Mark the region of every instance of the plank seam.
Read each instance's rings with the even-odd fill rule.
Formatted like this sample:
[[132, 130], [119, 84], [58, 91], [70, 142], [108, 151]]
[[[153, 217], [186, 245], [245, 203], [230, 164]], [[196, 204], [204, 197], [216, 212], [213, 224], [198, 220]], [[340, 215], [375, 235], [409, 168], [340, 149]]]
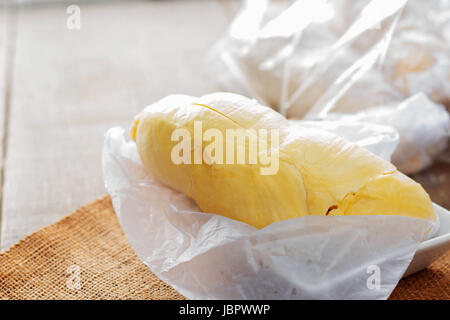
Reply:
[[1, 251], [3, 239], [3, 216], [5, 175], [8, 146], [9, 122], [11, 107], [10, 107], [13, 82], [14, 64], [14, 60], [16, 45], [19, 5], [15, 4], [13, 0], [7, 0], [5, 6], [6, 23], [5, 24], [5, 53], [4, 62], [5, 68], [4, 75], [4, 114], [3, 125], [2, 148], [1, 162], [0, 179], [0, 251]]

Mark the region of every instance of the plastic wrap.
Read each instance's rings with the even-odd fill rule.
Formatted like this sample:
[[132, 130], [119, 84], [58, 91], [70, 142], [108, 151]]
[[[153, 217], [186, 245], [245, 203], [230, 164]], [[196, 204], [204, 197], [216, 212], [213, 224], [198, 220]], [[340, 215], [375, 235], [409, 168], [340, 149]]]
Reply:
[[433, 158], [446, 149], [450, 132], [450, 118], [448, 113], [443, 106], [435, 104], [431, 101], [422, 93], [418, 93], [398, 104], [388, 105], [384, 106], [372, 107], [354, 114], [330, 113], [326, 119], [350, 122], [354, 121], [389, 126], [396, 129], [399, 134], [399, 142], [395, 150], [392, 155], [391, 161], [401, 171], [405, 173], [415, 173], [428, 166], [432, 163]]
[[[409, 264], [419, 243], [425, 238], [431, 236], [437, 225], [427, 220], [402, 216], [308, 216], [276, 222], [262, 229], [257, 229], [247, 224], [218, 215], [201, 212], [192, 200], [160, 184], [147, 174], [141, 163], [135, 144], [123, 128], [112, 128], [106, 133], [103, 154], [103, 169], [106, 188], [112, 199], [115, 211], [131, 245], [140, 259], [159, 277], [189, 299], [384, 299], [389, 296]], [[339, 134], [352, 136], [355, 143], [368, 146], [374, 152], [386, 158], [397, 142], [396, 133], [385, 127], [377, 125], [334, 123], [328, 129]], [[356, 134], [350, 135], [348, 130], [353, 130]]]
[[[409, 140], [407, 144], [401, 143], [392, 163], [400, 166], [405, 173], [414, 173], [430, 165], [432, 157], [445, 147], [448, 139], [448, 130], [443, 132], [442, 127], [448, 126], [448, 116], [432, 118], [428, 117], [427, 126], [414, 125], [408, 131], [408, 136], [403, 136], [406, 119], [411, 120], [413, 114], [405, 114], [404, 120], [398, 125], [398, 116], [394, 122], [386, 108], [399, 109], [410, 96], [423, 93], [433, 101], [426, 102], [426, 110], [434, 109], [434, 115], [446, 113], [440, 104], [447, 103], [450, 97], [450, 1], [397, 0], [393, 1], [348, 0], [336, 1], [272, 1], [246, 0], [233, 21], [227, 34], [217, 45], [211, 54], [216, 70], [214, 76], [224, 88], [257, 98], [289, 118], [314, 120], [319, 119], [332, 120], [336, 118], [335, 113], [357, 113], [373, 108], [369, 114], [375, 118], [363, 120], [377, 123], [381, 118], [400, 131], [401, 142], [412, 137], [432, 136], [432, 139]], [[421, 150], [418, 157], [411, 156], [416, 150]], [[435, 150], [423, 157], [425, 150]], [[378, 115], [375, 107], [383, 106]]]

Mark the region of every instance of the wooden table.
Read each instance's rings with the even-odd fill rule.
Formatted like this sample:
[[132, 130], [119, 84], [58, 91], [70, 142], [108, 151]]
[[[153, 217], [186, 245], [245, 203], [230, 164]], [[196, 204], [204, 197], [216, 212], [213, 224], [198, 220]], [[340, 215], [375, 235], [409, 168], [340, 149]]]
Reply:
[[[44, 4], [38, 1], [8, 10], [0, 9], [0, 123], [1, 195], [1, 248], [5, 249], [26, 235], [56, 220], [80, 206], [105, 194], [101, 171], [101, 154], [104, 131], [113, 126], [128, 126], [134, 115], [145, 106], [171, 93], [198, 95], [218, 90], [204, 58], [209, 49], [224, 32], [238, 4], [234, 1], [141, 1], [61, 2]], [[81, 9], [81, 30], [69, 30], [66, 25], [68, 15], [65, 11], [70, 4], [77, 4]], [[449, 192], [439, 198], [448, 207]], [[450, 176], [439, 182], [448, 188]], [[442, 170], [448, 173], [448, 163]], [[426, 180], [431, 174], [420, 177]]]
[[[1, 248], [5, 249], [26, 235], [58, 219], [82, 205], [105, 194], [101, 170], [101, 156], [103, 135], [108, 128], [115, 126], [129, 126], [135, 114], [145, 106], [171, 93], [182, 93], [196, 95], [217, 91], [216, 85], [208, 78], [205, 54], [225, 31], [238, 2], [223, 1], [123, 1], [43, 3], [38, 2], [12, 9], [7, 13], [5, 9], [0, 11], [0, 130], [3, 146], [0, 150], [3, 167], [2, 174]], [[81, 10], [81, 29], [67, 29], [67, 6], [77, 4]]]

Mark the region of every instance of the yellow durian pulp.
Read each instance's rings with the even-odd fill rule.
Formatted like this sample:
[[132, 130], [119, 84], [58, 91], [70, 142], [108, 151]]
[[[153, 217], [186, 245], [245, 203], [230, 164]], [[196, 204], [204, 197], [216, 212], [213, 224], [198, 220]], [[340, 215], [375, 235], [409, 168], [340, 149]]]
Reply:
[[[202, 211], [221, 215], [247, 223], [257, 228], [261, 228], [278, 221], [308, 215], [400, 215], [435, 220], [435, 216], [429, 196], [420, 185], [398, 171], [393, 165], [358, 146], [330, 133], [294, 125], [275, 111], [243, 96], [229, 93], [215, 93], [198, 98], [184, 95], [171, 95], [148, 107], [136, 117], [131, 129], [131, 136], [135, 140], [143, 165], [150, 174], [173, 189], [184, 193], [195, 201]], [[261, 175], [262, 164], [206, 164], [175, 164], [171, 158], [172, 149], [179, 143], [170, 139], [175, 129], [187, 129], [194, 137], [194, 125], [195, 121], [201, 121], [203, 131], [212, 128], [219, 129], [225, 138], [227, 129], [276, 129], [279, 133], [279, 169], [275, 175]], [[191, 160], [196, 148], [191, 148]], [[248, 140], [247, 148], [253, 142]]]

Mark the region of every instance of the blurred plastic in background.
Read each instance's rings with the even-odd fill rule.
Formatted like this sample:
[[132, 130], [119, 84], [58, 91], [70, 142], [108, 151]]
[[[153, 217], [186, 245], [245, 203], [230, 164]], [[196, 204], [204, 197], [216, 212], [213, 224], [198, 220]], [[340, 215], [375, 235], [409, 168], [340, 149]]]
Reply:
[[444, 105], [450, 103], [450, 1], [393, 0], [389, 1], [351, 0], [330, 1], [322, 0], [277, 1], [259, 0], [244, 0], [225, 37], [218, 42], [211, 55], [215, 69], [214, 75], [224, 89], [255, 97], [301, 125], [307, 125], [303, 120], [315, 121], [330, 120], [319, 125], [323, 128], [332, 131], [331, 122], [341, 121], [370, 123], [393, 127], [399, 133], [399, 141], [391, 160], [404, 173], [415, 173], [430, 165], [434, 157], [447, 147], [450, 120]]

